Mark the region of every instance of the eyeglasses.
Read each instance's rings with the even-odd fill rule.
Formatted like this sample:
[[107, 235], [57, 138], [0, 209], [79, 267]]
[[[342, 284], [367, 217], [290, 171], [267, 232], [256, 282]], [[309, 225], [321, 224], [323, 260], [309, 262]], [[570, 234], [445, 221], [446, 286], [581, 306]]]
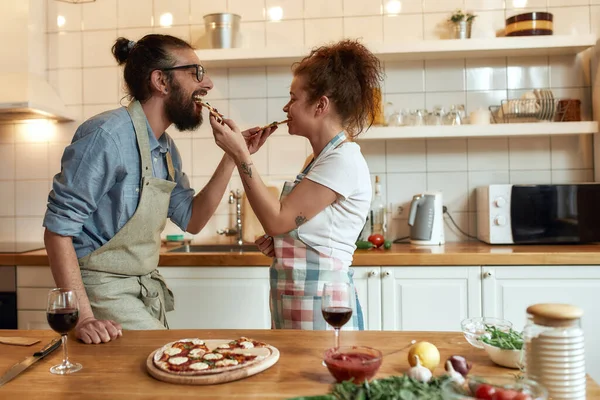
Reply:
[[166, 68], [159, 69], [162, 71], [165, 71], [183, 69], [195, 68], [196, 72], [196, 78], [198, 82], [201, 82], [204, 76], [205, 72], [205, 70], [203, 66], [199, 64], [192, 64], [188, 65], [178, 66]]

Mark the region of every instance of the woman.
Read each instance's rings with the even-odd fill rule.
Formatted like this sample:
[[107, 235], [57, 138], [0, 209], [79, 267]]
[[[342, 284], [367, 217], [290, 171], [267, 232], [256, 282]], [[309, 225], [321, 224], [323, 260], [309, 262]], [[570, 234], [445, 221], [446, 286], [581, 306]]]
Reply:
[[[312, 147], [314, 157], [293, 182], [286, 182], [279, 200], [272, 198], [254, 167], [243, 137], [233, 121], [227, 120], [221, 125], [211, 116], [211, 123], [217, 144], [231, 156], [238, 167], [249, 202], [268, 236], [256, 241], [263, 252], [274, 257], [270, 271], [271, 295], [270, 303], [273, 328], [326, 329], [326, 324], [321, 314], [321, 297], [324, 282], [347, 282], [355, 292], [350, 267], [357, 237], [364, 225], [370, 204], [372, 192], [368, 167], [358, 145], [352, 141], [363, 131], [367, 123], [372, 124], [379, 105], [375, 95], [383, 75], [379, 60], [362, 45], [355, 41], [345, 40], [333, 45], [318, 48], [296, 65], [290, 91], [290, 100], [283, 109], [287, 114], [289, 134], [307, 137]], [[361, 306], [355, 294], [352, 300], [353, 316], [345, 328], [364, 330]]]

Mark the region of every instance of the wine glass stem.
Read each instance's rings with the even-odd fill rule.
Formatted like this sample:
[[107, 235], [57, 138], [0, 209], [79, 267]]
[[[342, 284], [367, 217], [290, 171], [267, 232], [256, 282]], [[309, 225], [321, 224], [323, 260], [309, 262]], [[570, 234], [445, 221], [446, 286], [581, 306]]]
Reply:
[[67, 341], [67, 335], [65, 334], [64, 333], [61, 337], [62, 344], [63, 350], [63, 365], [67, 365], [68, 364], [68, 360]]
[[335, 347], [336, 349], [339, 348], [339, 328], [334, 328], [335, 336]]

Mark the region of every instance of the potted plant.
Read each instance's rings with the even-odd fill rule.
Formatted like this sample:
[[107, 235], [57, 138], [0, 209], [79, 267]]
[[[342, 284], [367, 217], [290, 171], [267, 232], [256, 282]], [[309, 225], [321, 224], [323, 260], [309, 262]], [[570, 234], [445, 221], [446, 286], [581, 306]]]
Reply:
[[449, 21], [453, 26], [454, 39], [466, 39], [471, 37], [471, 29], [473, 21], [476, 17], [476, 15], [463, 11], [459, 9], [453, 13], [449, 19]]

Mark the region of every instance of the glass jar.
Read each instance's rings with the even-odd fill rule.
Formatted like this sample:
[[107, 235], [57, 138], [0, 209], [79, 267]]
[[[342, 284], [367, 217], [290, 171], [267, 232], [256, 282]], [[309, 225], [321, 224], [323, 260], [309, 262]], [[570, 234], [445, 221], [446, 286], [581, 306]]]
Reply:
[[524, 360], [526, 378], [540, 383], [547, 388], [550, 398], [575, 400], [586, 399], [585, 343], [583, 330], [581, 324], [582, 310], [575, 306], [564, 304], [536, 304], [527, 308], [527, 322], [523, 334], [525, 355]]

